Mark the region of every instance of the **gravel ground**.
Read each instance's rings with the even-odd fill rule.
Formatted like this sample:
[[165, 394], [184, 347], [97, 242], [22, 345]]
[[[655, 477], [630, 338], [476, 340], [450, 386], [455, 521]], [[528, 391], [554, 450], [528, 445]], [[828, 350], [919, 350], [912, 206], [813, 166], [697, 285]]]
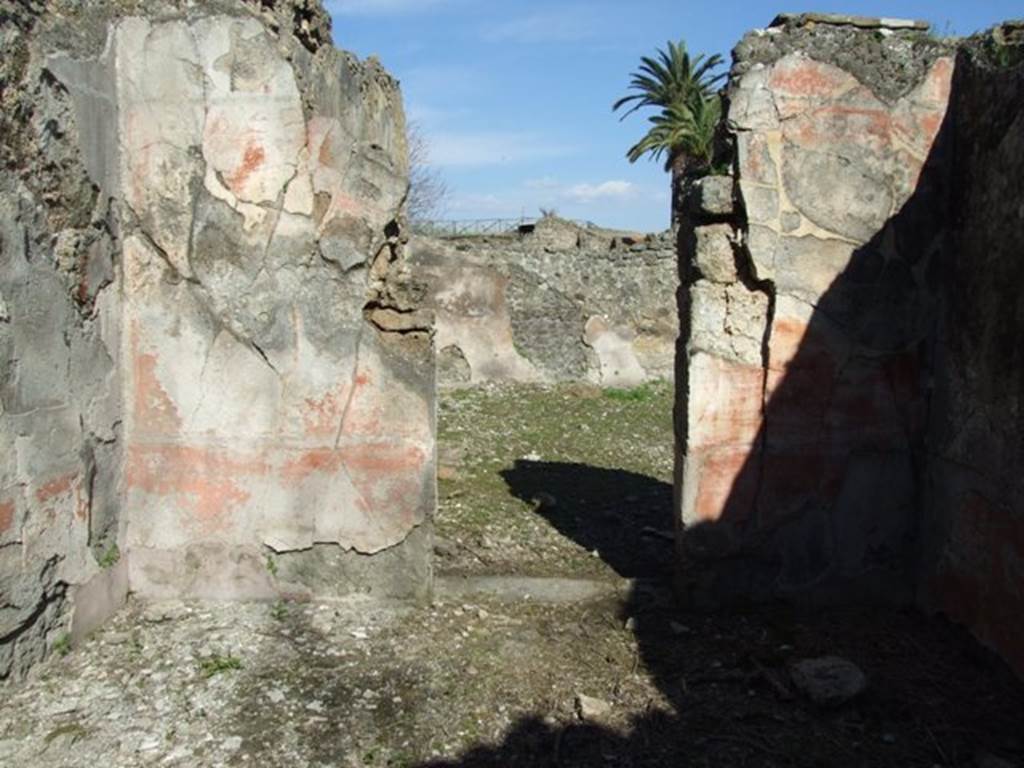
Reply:
[[[132, 605], [82, 646], [51, 657], [26, 682], [8, 687], [0, 711], [0, 767], [259, 766], [469, 768], [473, 766], [959, 766], [1005, 768], [1024, 765], [1024, 692], [1005, 667], [954, 626], [910, 612], [846, 610], [803, 614], [779, 607], [729, 614], [689, 614], [676, 607], [666, 587], [666, 558], [658, 531], [666, 522], [667, 458], [650, 447], [665, 437], [667, 388], [650, 387], [638, 393], [602, 393], [583, 388], [491, 390], [446, 395], [441, 412], [442, 445], [463, 458], [451, 461], [441, 513], [443, 583], [487, 584], [486, 595], [441, 590], [430, 605], [391, 604], [359, 597], [328, 603]], [[842, 706], [821, 708], [798, 691], [790, 672], [794, 661], [837, 655], [857, 665], [867, 677], [867, 690]], [[578, 586], [579, 600], [556, 600], [546, 585], [564, 593]], [[509, 473], [528, 461], [530, 484]], [[585, 484], [606, 474], [610, 479], [596, 491]]]

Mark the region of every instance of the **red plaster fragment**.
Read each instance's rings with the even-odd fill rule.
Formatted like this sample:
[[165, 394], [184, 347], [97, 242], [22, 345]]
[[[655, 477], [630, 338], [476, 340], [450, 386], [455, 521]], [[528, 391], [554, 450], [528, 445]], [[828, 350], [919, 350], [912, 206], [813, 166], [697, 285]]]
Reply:
[[370, 377], [363, 372], [355, 376], [354, 389], [350, 397], [348, 384], [343, 384], [319, 398], [305, 398], [305, 407], [301, 414], [307, 435], [311, 437], [321, 437], [334, 436], [347, 407], [351, 409], [360, 393], [370, 381]]
[[0, 504], [0, 534], [3, 534], [10, 530], [13, 523], [15, 508], [15, 504], [12, 502], [4, 502]]
[[756, 481], [758, 474], [758, 453], [760, 448], [756, 446], [748, 449], [741, 449], [707, 454], [702, 457], [700, 463], [700, 475], [697, 496], [694, 506], [694, 516], [698, 522], [714, 522], [721, 521], [735, 523], [748, 519], [752, 511], [756, 493]]
[[55, 498], [69, 493], [75, 485], [78, 478], [78, 473], [74, 473], [61, 476], [45, 484], [36, 490], [35, 494], [37, 500], [41, 503], [45, 503]]
[[266, 156], [264, 148], [256, 144], [250, 143], [245, 150], [242, 162], [227, 180], [230, 188], [236, 195], [241, 196], [241, 191], [247, 181], [256, 170], [265, 162]]
[[263, 459], [243, 459], [215, 449], [185, 446], [134, 446], [129, 449], [126, 470], [127, 486], [156, 496], [175, 497], [192, 513], [202, 532], [208, 534], [225, 530], [230, 526], [230, 512], [251, 498], [251, 494], [239, 487], [239, 482], [245, 478], [266, 475], [269, 469]]
[[771, 90], [784, 95], [799, 97], [817, 101], [828, 100], [838, 95], [842, 88], [850, 83], [851, 77], [842, 71], [810, 59], [774, 67], [771, 73], [768, 85]]
[[146, 431], [170, 434], [176, 433], [181, 425], [181, 419], [175, 404], [163, 387], [156, 372], [158, 359], [155, 354], [137, 352], [137, 341], [133, 362], [135, 382], [134, 391], [134, 417], [139, 427]]

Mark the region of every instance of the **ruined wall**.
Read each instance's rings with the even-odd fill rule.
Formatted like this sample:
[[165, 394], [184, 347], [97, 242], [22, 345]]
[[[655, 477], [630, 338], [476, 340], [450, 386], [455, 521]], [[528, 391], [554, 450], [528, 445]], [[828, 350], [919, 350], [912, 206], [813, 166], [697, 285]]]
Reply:
[[364, 64], [331, 47], [328, 17], [317, 2], [110, 2], [3, 3], [2, 121], [3, 166], [0, 178], [0, 325], [3, 476], [0, 491], [0, 676], [22, 669], [64, 630], [73, 605], [79, 632], [100, 620], [129, 589], [145, 597], [185, 596], [227, 598], [341, 594], [355, 590], [407, 596], [430, 590], [429, 517], [434, 505], [434, 362], [429, 313], [418, 311], [404, 259], [403, 207], [407, 186], [405, 127], [398, 85], [373, 61]]
[[[1020, 182], [1024, 152], [1024, 24], [1008, 24], [969, 41], [935, 41], [911, 23], [840, 17], [781, 17], [773, 28], [748, 35], [738, 47], [729, 90], [728, 126], [737, 147], [734, 177], [707, 179], [691, 190], [680, 308], [686, 326], [678, 354], [677, 493], [681, 590], [699, 602], [758, 600], [917, 602], [963, 623], [1024, 672], [1024, 496], [1021, 400], [1024, 387], [1021, 233], [1024, 229]], [[732, 189], [736, 205], [707, 206], [708, 189]]]
[[682, 587], [698, 599], [758, 600], [784, 596], [812, 602], [854, 597], [902, 602], [912, 600], [919, 462], [926, 404], [925, 366], [935, 298], [929, 271], [941, 249], [946, 181], [941, 138], [953, 66], [951, 51], [913, 26], [830, 17], [782, 17], [772, 28], [751, 33], [737, 46], [729, 91], [728, 126], [736, 144], [735, 214], [698, 217], [684, 255], [684, 287], [680, 303], [689, 327], [679, 354], [677, 495]]
[[411, 260], [417, 275], [429, 286], [424, 301], [436, 314], [440, 383], [588, 381], [607, 386], [633, 386], [650, 379], [671, 378], [678, 321], [672, 302], [677, 283], [675, 248], [669, 234], [643, 236], [580, 226], [548, 216], [531, 233], [443, 240], [418, 236], [413, 239]]
[[78, 142], [79, 132], [70, 98], [48, 70], [31, 40], [38, 18], [26, 4], [0, 3], [0, 146], [0, 679], [20, 676], [54, 644], [65, 643], [69, 631], [87, 631], [126, 590], [124, 564], [117, 562], [122, 511], [117, 489], [123, 440], [118, 379], [120, 298], [114, 284], [117, 217], [103, 194], [91, 183]]
[[929, 434], [928, 494], [923, 526], [922, 597], [928, 607], [944, 611], [973, 629], [1024, 673], [1024, 442], [1024, 302], [1020, 301], [1024, 277], [1024, 198], [1020, 181], [1024, 176], [1024, 24], [997, 29], [994, 34], [970, 41], [958, 55], [951, 107], [955, 152], [952, 217], [956, 230], [943, 276], [945, 307], [940, 317]]

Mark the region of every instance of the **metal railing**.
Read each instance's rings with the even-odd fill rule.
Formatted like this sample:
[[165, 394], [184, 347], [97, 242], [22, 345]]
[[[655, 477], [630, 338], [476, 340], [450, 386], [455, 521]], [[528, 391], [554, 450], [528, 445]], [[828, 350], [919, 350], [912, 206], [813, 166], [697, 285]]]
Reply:
[[[500, 235], [517, 234], [525, 227], [531, 227], [540, 221], [539, 217], [524, 217], [506, 218], [422, 221], [413, 223], [413, 230], [418, 234], [442, 238], [489, 235]], [[597, 226], [590, 221], [568, 220], [582, 228], [594, 228]]]

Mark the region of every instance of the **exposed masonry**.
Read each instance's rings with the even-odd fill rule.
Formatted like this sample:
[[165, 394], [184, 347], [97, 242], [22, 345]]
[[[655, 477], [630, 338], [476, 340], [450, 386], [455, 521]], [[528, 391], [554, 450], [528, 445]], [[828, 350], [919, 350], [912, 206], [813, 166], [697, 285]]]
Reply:
[[994, 194], [1017, 169], [1024, 124], [1019, 119], [1021, 27], [1010, 24], [968, 42], [936, 40], [919, 23], [806, 14], [780, 17], [770, 29], [750, 33], [737, 48], [728, 93], [727, 129], [735, 150], [735, 175], [707, 178], [684, 191], [689, 207], [681, 240], [681, 337], [677, 366], [677, 500], [681, 593], [698, 602], [792, 599], [811, 603], [858, 600], [922, 604], [959, 618], [1023, 670], [1024, 636], [1010, 613], [1021, 606], [1017, 564], [1024, 561], [1020, 483], [1001, 468], [1019, 459], [1019, 447], [1004, 429], [979, 430], [978, 414], [1017, 414], [1024, 366], [1012, 349], [1023, 325], [1002, 285], [1018, 285], [1020, 207], [1014, 193]]
[[[20, 676], [50, 648], [91, 631], [134, 591], [144, 597], [257, 598], [327, 596], [359, 591], [406, 596], [428, 594], [435, 485], [433, 312], [467, 304], [472, 312], [450, 312], [445, 357], [452, 377], [546, 380], [581, 377], [609, 384], [634, 383], [665, 368], [665, 341], [672, 333], [665, 238], [584, 243], [584, 234], [549, 221], [522, 250], [452, 263], [445, 247], [423, 248], [411, 273], [403, 213], [407, 176], [404, 119], [397, 85], [373, 60], [363, 63], [330, 47], [329, 19], [317, 0], [111, 0], [83, 5], [69, 0], [0, 0], [0, 296], [0, 679]], [[1024, 670], [1021, 399], [1020, 181], [1024, 148], [1024, 28], [1011, 23], [961, 45], [929, 38], [919, 24], [806, 14], [786, 17], [740, 42], [729, 91], [728, 129], [735, 146], [735, 172], [688, 188], [691, 228], [684, 231], [676, 409], [680, 591], [696, 600], [885, 600], [944, 610]], [[491, 366], [460, 322], [480, 311], [489, 344], [513, 364]], [[438, 283], [455, 268], [463, 293], [446, 298]], [[592, 271], [595, 256], [615, 267]]]
[[545, 217], [528, 233], [440, 240], [417, 236], [412, 239], [411, 263], [428, 288], [423, 301], [436, 312], [440, 383], [454, 385], [500, 382], [586, 381], [607, 386], [634, 386], [647, 380], [671, 378], [678, 319], [672, 307], [678, 281], [674, 243], [671, 234], [647, 235], [583, 227], [554, 217]]
[[78, 638], [105, 618], [130, 590], [144, 597], [270, 598], [366, 591], [406, 597], [430, 591], [430, 521], [435, 502], [433, 325], [405, 259], [404, 204], [408, 184], [404, 118], [397, 84], [372, 60], [364, 64], [330, 46], [329, 19], [318, 1], [106, 2], [89, 6], [55, 0], [47, 3], [0, 3], [11, 23], [0, 30], [5, 56], [0, 66], [2, 165], [0, 172], [0, 403], [0, 678], [20, 675], [68, 632]]

